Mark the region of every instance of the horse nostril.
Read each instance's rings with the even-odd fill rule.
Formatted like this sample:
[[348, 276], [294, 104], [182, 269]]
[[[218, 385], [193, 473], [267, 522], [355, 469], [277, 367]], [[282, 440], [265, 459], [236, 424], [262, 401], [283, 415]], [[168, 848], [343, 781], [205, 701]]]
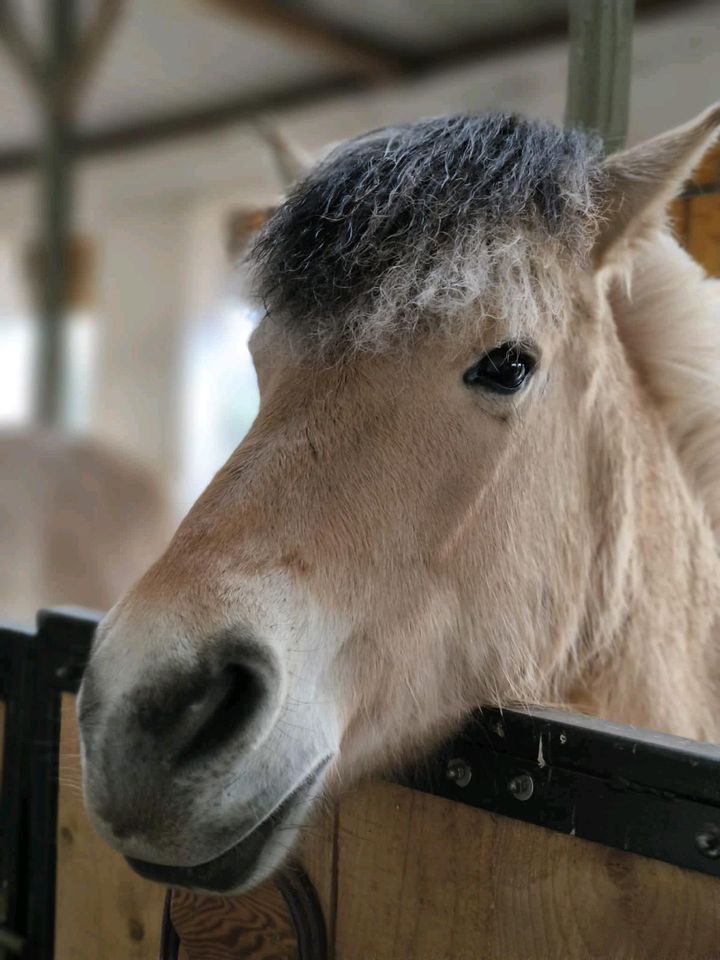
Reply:
[[268, 677], [252, 666], [234, 664], [224, 668], [214, 676], [205, 691], [188, 703], [176, 731], [178, 746], [176, 758], [185, 761], [214, 752], [231, 740], [236, 741], [239, 736], [251, 737], [258, 729], [258, 722], [272, 696], [268, 681]]
[[117, 706], [118, 711], [112, 727], [123, 731], [124, 749], [150, 760], [160, 760], [169, 765], [190, 762], [203, 755], [217, 753], [232, 744], [233, 749], [247, 749], [255, 746], [272, 728], [284, 691], [283, 672], [273, 648], [251, 637], [224, 635], [207, 642], [206, 649], [193, 665], [164, 663], [145, 671], [141, 682], [131, 688]]

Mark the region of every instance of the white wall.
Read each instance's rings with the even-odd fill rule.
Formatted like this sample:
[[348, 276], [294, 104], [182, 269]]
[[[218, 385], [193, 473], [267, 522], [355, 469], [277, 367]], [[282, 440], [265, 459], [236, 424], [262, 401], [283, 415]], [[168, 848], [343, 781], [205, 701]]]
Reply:
[[179, 350], [179, 336], [185, 316], [186, 300], [188, 213], [185, 203], [156, 200], [120, 212], [104, 227], [98, 246], [97, 310], [99, 319], [99, 352], [96, 378], [94, 424], [96, 432], [122, 447], [127, 448], [164, 475], [172, 476], [177, 471], [177, 405]]

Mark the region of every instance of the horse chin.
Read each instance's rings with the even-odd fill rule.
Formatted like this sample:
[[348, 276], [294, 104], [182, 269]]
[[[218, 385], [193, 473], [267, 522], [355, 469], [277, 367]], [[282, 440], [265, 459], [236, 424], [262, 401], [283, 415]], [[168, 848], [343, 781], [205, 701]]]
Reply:
[[278, 807], [223, 853], [206, 862], [188, 866], [166, 865], [126, 856], [127, 863], [143, 877], [169, 886], [216, 894], [234, 894], [246, 891], [260, 884], [276, 870], [291, 851], [302, 827], [307, 820], [313, 803], [320, 795], [325, 769], [332, 757], [328, 757], [320, 763]]

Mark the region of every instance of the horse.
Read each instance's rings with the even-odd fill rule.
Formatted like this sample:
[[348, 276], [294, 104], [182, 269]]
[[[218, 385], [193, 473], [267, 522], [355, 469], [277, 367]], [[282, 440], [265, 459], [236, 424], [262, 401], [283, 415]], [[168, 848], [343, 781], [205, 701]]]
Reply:
[[699, 739], [720, 735], [718, 625], [720, 606], [720, 418], [718, 290], [668, 232], [667, 208], [717, 133], [720, 105], [681, 127], [608, 157], [594, 136], [506, 114], [457, 115], [374, 131], [339, 146], [296, 184], [262, 228], [249, 258], [254, 291], [265, 312], [250, 341], [262, 399], [256, 423], [183, 520], [167, 550], [108, 615], [98, 631], [78, 700], [85, 802], [96, 829], [140, 874], [165, 883], [213, 891], [243, 891], [262, 881], [281, 863], [319, 802], [355, 782], [420, 757], [485, 705], [556, 704]]
[[0, 524], [2, 547], [0, 554], [0, 609], [5, 617], [29, 625], [40, 605], [69, 604], [105, 610], [121, 596], [167, 543], [171, 529], [167, 495], [158, 479], [149, 471], [96, 439], [38, 427], [8, 429], [0, 433]]

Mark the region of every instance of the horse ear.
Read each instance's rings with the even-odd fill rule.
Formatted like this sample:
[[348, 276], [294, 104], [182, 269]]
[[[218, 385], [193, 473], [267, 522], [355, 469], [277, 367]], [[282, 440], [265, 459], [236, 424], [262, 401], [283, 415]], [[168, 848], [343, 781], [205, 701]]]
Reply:
[[677, 195], [708, 147], [714, 140], [720, 126], [720, 104], [716, 104], [688, 123], [629, 149], [610, 155], [603, 163], [605, 175], [600, 200], [601, 224], [595, 247], [596, 264], [602, 264], [621, 242], [631, 242], [653, 227], [661, 226], [665, 217], [667, 204]]
[[272, 206], [253, 208], [242, 208], [231, 213], [226, 225], [225, 248], [229, 261], [234, 264], [241, 261], [252, 245], [254, 239], [265, 223], [275, 211], [276, 207]]
[[288, 189], [297, 181], [306, 175], [314, 164], [313, 158], [298, 146], [290, 141], [276, 128], [262, 121], [256, 121], [256, 127], [261, 137], [269, 148], [272, 155], [284, 190]]

